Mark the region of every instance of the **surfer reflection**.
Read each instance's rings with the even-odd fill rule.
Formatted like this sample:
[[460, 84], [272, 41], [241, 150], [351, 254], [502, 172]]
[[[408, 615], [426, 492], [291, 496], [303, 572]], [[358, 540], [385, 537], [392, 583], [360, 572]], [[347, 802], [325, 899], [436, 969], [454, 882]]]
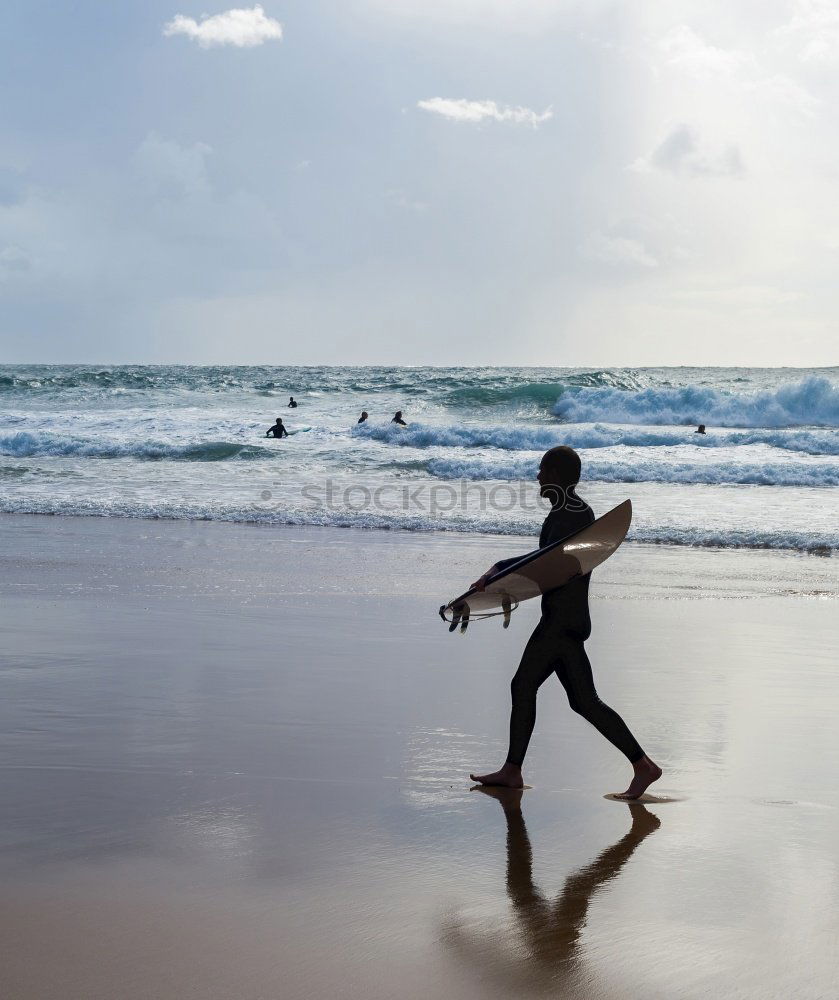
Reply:
[[522, 989], [522, 978], [531, 978], [533, 986], [557, 987], [557, 978], [565, 979], [578, 972], [582, 956], [579, 945], [592, 899], [616, 878], [641, 842], [660, 827], [660, 820], [640, 803], [626, 803], [631, 815], [631, 828], [621, 839], [601, 852], [593, 861], [570, 874], [555, 901], [549, 900], [534, 883], [532, 849], [521, 807], [522, 789], [481, 787], [481, 791], [497, 799], [503, 808], [507, 832], [506, 889], [516, 921], [520, 944], [512, 954], [507, 934], [490, 935], [485, 932], [470, 934], [463, 925], [449, 921], [444, 932], [444, 939], [462, 955], [477, 960], [484, 972], [491, 970], [509, 991]]
[[[506, 761], [498, 771], [469, 777], [483, 785], [519, 788], [523, 787], [522, 766], [536, 721], [537, 694], [541, 685], [555, 672], [564, 688], [571, 708], [587, 720], [627, 758], [633, 767], [633, 776], [622, 798], [637, 799], [653, 781], [657, 781], [663, 772], [646, 754], [620, 715], [600, 699], [595, 687], [592, 670], [584, 645], [591, 632], [588, 596], [590, 578], [589, 574], [575, 576], [562, 586], [543, 594], [541, 604], [542, 616], [526, 646], [511, 686], [512, 699], [509, 747]], [[559, 446], [548, 450], [542, 458], [537, 476], [541, 496], [551, 500], [552, 506], [544, 522], [539, 538], [539, 549], [561, 540], [595, 521], [591, 508], [575, 492], [582, 471], [580, 457], [571, 447]], [[495, 563], [472, 587], [483, 590], [491, 576], [524, 557], [518, 556]]]

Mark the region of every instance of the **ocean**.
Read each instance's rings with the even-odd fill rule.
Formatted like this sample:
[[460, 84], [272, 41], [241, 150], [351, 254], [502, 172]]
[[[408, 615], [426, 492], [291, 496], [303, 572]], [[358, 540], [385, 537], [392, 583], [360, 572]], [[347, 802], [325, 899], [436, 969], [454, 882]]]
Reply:
[[[414, 368], [115, 366], [0, 366], [0, 510], [7, 512], [221, 520], [528, 535], [537, 531], [546, 510], [533, 482], [541, 453], [556, 443], [579, 450], [584, 465], [581, 492], [599, 514], [629, 496], [635, 505], [630, 540], [688, 546], [775, 548], [830, 554], [839, 542], [839, 369], [685, 368]], [[263, 436], [279, 414], [291, 435], [280, 441]], [[403, 410], [407, 428], [389, 422], [397, 408]], [[291, 393], [300, 402], [296, 410], [285, 406]], [[366, 424], [355, 423], [363, 409], [371, 414]], [[693, 433], [700, 422], [707, 426], [706, 436]]]

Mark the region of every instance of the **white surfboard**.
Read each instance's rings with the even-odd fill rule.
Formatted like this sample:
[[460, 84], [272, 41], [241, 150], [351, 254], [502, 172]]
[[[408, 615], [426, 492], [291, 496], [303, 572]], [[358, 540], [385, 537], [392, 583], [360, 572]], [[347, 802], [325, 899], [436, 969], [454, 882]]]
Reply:
[[449, 623], [451, 632], [459, 625], [464, 632], [471, 617], [490, 617], [497, 614], [504, 615], [504, 627], [508, 626], [510, 613], [522, 602], [556, 589], [577, 576], [586, 575], [603, 562], [620, 546], [630, 526], [632, 514], [631, 500], [627, 500], [582, 529], [541, 549], [535, 550], [489, 579], [483, 591], [471, 589], [440, 608], [439, 615]]

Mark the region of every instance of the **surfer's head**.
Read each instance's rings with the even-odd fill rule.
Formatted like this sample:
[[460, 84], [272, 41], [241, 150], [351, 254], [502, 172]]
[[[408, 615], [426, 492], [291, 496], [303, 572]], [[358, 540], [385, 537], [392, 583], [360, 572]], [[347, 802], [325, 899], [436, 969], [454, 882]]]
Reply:
[[581, 475], [581, 461], [578, 453], [568, 446], [558, 446], [550, 449], [543, 455], [537, 477], [540, 487], [540, 495], [548, 498], [555, 492], [557, 487], [565, 491], [577, 485]]

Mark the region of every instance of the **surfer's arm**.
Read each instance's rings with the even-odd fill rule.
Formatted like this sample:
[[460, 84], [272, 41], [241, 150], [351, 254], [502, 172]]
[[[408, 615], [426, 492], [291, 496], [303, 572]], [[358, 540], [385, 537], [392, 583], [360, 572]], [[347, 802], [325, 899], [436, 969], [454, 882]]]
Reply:
[[477, 580], [470, 586], [479, 591], [484, 589], [488, 580], [493, 576], [518, 562], [526, 556], [532, 553], [525, 553], [525, 554], [510, 558], [498, 561]]

